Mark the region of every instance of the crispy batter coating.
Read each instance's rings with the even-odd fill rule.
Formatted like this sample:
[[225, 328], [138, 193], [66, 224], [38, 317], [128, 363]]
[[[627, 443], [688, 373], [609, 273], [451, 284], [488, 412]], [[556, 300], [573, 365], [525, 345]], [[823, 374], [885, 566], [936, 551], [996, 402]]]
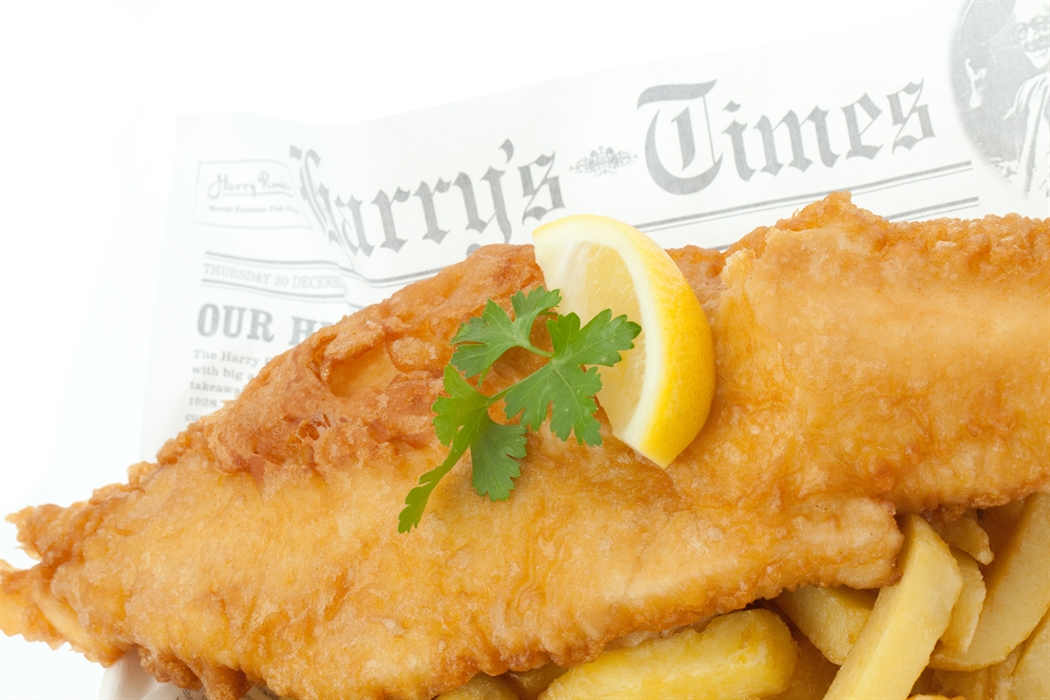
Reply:
[[[511, 293], [543, 282], [529, 247], [494, 246], [326, 329], [270, 363], [235, 402], [191, 426], [161, 450], [157, 463], [132, 466], [128, 484], [105, 487], [84, 503], [27, 509], [14, 515], [24, 546], [41, 561], [29, 571], [0, 570], [4, 632], [72, 646], [106, 664], [136, 646], [148, 671], [186, 687], [203, 685], [214, 700], [233, 700], [253, 682], [294, 698], [428, 698], [475, 675], [582, 662], [627, 635], [668, 630], [804, 583], [873, 587], [893, 583], [900, 539], [895, 513], [938, 511], [945, 518], [968, 507], [996, 505], [1050, 487], [1050, 243], [1049, 223], [1012, 217], [895, 225], [856, 208], [840, 193], [745, 238], [724, 255], [691, 247], [671, 252], [709, 315], [716, 343], [717, 389], [709, 421], [692, 445], [664, 471], [613, 438], [604, 419], [600, 449], [560, 442], [545, 428], [528, 437], [528, 455], [509, 501], [492, 503], [472, 492], [469, 463], [459, 464], [436, 489], [418, 530], [397, 534], [397, 513], [417, 478], [445, 457], [430, 422], [453, 332], [491, 297], [508, 309]], [[512, 351], [497, 363], [485, 384], [496, 389], [534, 370], [534, 357]]]

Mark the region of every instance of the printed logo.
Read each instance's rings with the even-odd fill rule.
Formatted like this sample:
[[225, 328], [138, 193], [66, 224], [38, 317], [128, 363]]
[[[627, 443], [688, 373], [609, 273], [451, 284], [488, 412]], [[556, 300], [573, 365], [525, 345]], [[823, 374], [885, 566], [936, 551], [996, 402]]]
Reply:
[[569, 171], [574, 174], [581, 175], [587, 174], [597, 177], [616, 173], [619, 169], [629, 166], [637, 159], [637, 155], [621, 150], [617, 151], [610, 147], [601, 146], [592, 150], [588, 156], [580, 159], [574, 164], [570, 166]]
[[294, 191], [291, 170], [286, 163], [267, 160], [242, 160], [238, 161], [206, 161], [198, 163], [198, 174], [194, 208], [194, 222], [203, 224], [232, 228], [266, 229], [271, 228], [309, 228]]

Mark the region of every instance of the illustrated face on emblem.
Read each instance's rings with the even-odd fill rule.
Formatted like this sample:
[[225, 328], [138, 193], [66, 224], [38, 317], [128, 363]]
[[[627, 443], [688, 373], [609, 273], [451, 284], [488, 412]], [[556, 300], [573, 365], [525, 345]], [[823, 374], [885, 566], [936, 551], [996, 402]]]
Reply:
[[965, 7], [956, 33], [951, 58], [953, 86], [961, 119], [969, 135], [988, 163], [1017, 188], [1031, 197], [1050, 197], [1050, 89], [1050, 3], [1045, 0], [1021, 0], [1017, 2], [993, 0], [971, 0]]
[[1024, 54], [1032, 64], [1035, 69], [1045, 71], [1050, 64], [1050, 3], [1034, 2], [1020, 2], [1015, 4], [1012, 14], [1010, 30]]

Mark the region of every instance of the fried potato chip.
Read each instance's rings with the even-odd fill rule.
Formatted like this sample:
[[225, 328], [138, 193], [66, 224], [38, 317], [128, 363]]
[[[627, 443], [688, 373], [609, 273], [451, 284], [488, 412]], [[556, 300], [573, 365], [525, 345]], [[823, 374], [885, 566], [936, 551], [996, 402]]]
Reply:
[[971, 671], [951, 671], [939, 670], [935, 671], [935, 677], [944, 690], [962, 695], [968, 700], [1003, 700], [1014, 697], [1012, 692], [1013, 676], [1020, 654], [1019, 648], [1010, 653], [1004, 661], [982, 668]]
[[1013, 675], [1013, 694], [1019, 700], [1050, 698], [1050, 612], [1042, 619], [1027, 641], [1021, 654]]
[[571, 698], [609, 698], [645, 700], [667, 697], [699, 699], [732, 697], [759, 698], [774, 695], [786, 689], [795, 671], [798, 653], [787, 625], [774, 613], [761, 608], [732, 613], [716, 618], [701, 632], [686, 629], [670, 637], [647, 640], [638, 645], [606, 652], [592, 662], [576, 666], [554, 681], [540, 697], [544, 700], [561, 700]]
[[901, 523], [905, 539], [898, 560], [902, 579], [895, 585], [881, 589], [868, 621], [825, 696], [826, 700], [869, 697], [906, 699], [926, 665], [934, 645], [949, 625], [952, 610], [963, 584], [956, 562], [948, 547], [921, 517], [907, 514]]
[[931, 524], [940, 537], [949, 545], [967, 553], [977, 561], [985, 565], [990, 564], [994, 557], [988, 534], [978, 523], [971, 511], [949, 524], [935, 523]]
[[969, 648], [963, 653], [954, 653], [946, 649], [938, 650], [929, 664], [936, 669], [962, 671], [976, 670], [1001, 662], [1028, 637], [1050, 606], [1050, 549], [1046, 546], [1050, 538], [1050, 495], [1037, 493], [1025, 499], [1023, 512], [1012, 534], [985, 572], [986, 598]]
[[819, 649], [811, 643], [807, 637], [798, 630], [792, 630], [799, 652], [795, 673], [788, 686], [783, 692], [769, 698], [769, 700], [811, 700], [822, 697], [830, 686], [839, 667], [829, 661]]
[[834, 664], [841, 665], [856, 641], [870, 614], [876, 598], [875, 593], [842, 587], [827, 587], [803, 586], [793, 591], [785, 591], [774, 601], [810, 641]]
[[986, 596], [986, 589], [982, 574], [976, 560], [965, 552], [952, 548], [951, 552], [955, 558], [963, 581], [963, 586], [958, 599], [953, 607], [951, 620], [947, 629], [940, 639], [940, 644], [951, 652], [962, 653], [968, 649], [974, 634]]

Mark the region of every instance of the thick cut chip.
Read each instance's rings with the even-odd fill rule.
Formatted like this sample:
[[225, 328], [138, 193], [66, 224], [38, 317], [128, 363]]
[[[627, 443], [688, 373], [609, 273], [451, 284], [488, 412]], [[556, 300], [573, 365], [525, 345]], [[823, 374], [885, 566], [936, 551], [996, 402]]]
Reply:
[[994, 555], [991, 548], [988, 534], [978, 523], [975, 518], [968, 515], [964, 516], [948, 524], [933, 524], [934, 528], [946, 543], [968, 554], [982, 564], [986, 565], [992, 562]]
[[834, 664], [841, 665], [859, 636], [871, 612], [876, 596], [868, 591], [860, 591], [844, 587], [827, 587], [805, 586], [792, 591], [785, 591], [775, 601], [806, 637]]
[[1014, 671], [1013, 678], [1013, 690], [1015, 697], [1019, 700], [1050, 698], [1050, 612], [1043, 618], [1026, 643]]
[[1050, 607], [1050, 547], [1050, 495], [1036, 492], [1025, 500], [1023, 512], [1011, 535], [985, 573], [986, 597], [971, 643], [965, 653], [953, 653], [946, 649], [939, 650], [929, 664], [938, 669], [963, 671], [979, 669], [1001, 662], [1026, 639]]
[[1008, 542], [1021, 516], [1023, 509], [1023, 501], [1015, 500], [1001, 506], [979, 510], [976, 514], [976, 521], [987, 534], [990, 548], [993, 553], [1000, 551]]
[[781, 693], [771, 696], [769, 700], [812, 700], [823, 697], [830, 686], [839, 667], [830, 662], [818, 648], [814, 646], [804, 634], [796, 633], [794, 638], [798, 647], [799, 655], [795, 673], [788, 687]]
[[939, 641], [943, 648], [960, 653], [965, 652], [969, 647], [977, 625], [986, 595], [986, 589], [981, 572], [976, 560], [966, 553], [952, 548], [952, 553], [956, 560], [963, 582], [963, 586], [952, 612], [951, 622]]
[[541, 698], [545, 700], [560, 700], [572, 698], [617, 698], [623, 700], [648, 700], [652, 698], [678, 698], [698, 700], [708, 698], [756, 698], [774, 695], [786, 689], [797, 665], [797, 651], [787, 626], [775, 613], [759, 609], [734, 613], [714, 619], [702, 632], [686, 629], [666, 639], [650, 639], [636, 646], [607, 652], [592, 662], [575, 667], [553, 682]]
[[824, 700], [858, 698], [905, 699], [926, 665], [935, 643], [949, 625], [952, 609], [962, 587], [962, 579], [950, 550], [926, 522], [916, 515], [906, 515], [902, 524], [905, 540], [899, 558], [901, 577], [900, 583], [881, 590], [865, 627], [829, 689]]
[[1016, 700], [1012, 689], [1014, 674], [1021, 652], [1019, 647], [1013, 651], [1002, 661], [990, 666], [970, 671], [958, 671], [938, 670], [934, 671], [935, 677], [946, 693], [957, 693], [967, 700]]

